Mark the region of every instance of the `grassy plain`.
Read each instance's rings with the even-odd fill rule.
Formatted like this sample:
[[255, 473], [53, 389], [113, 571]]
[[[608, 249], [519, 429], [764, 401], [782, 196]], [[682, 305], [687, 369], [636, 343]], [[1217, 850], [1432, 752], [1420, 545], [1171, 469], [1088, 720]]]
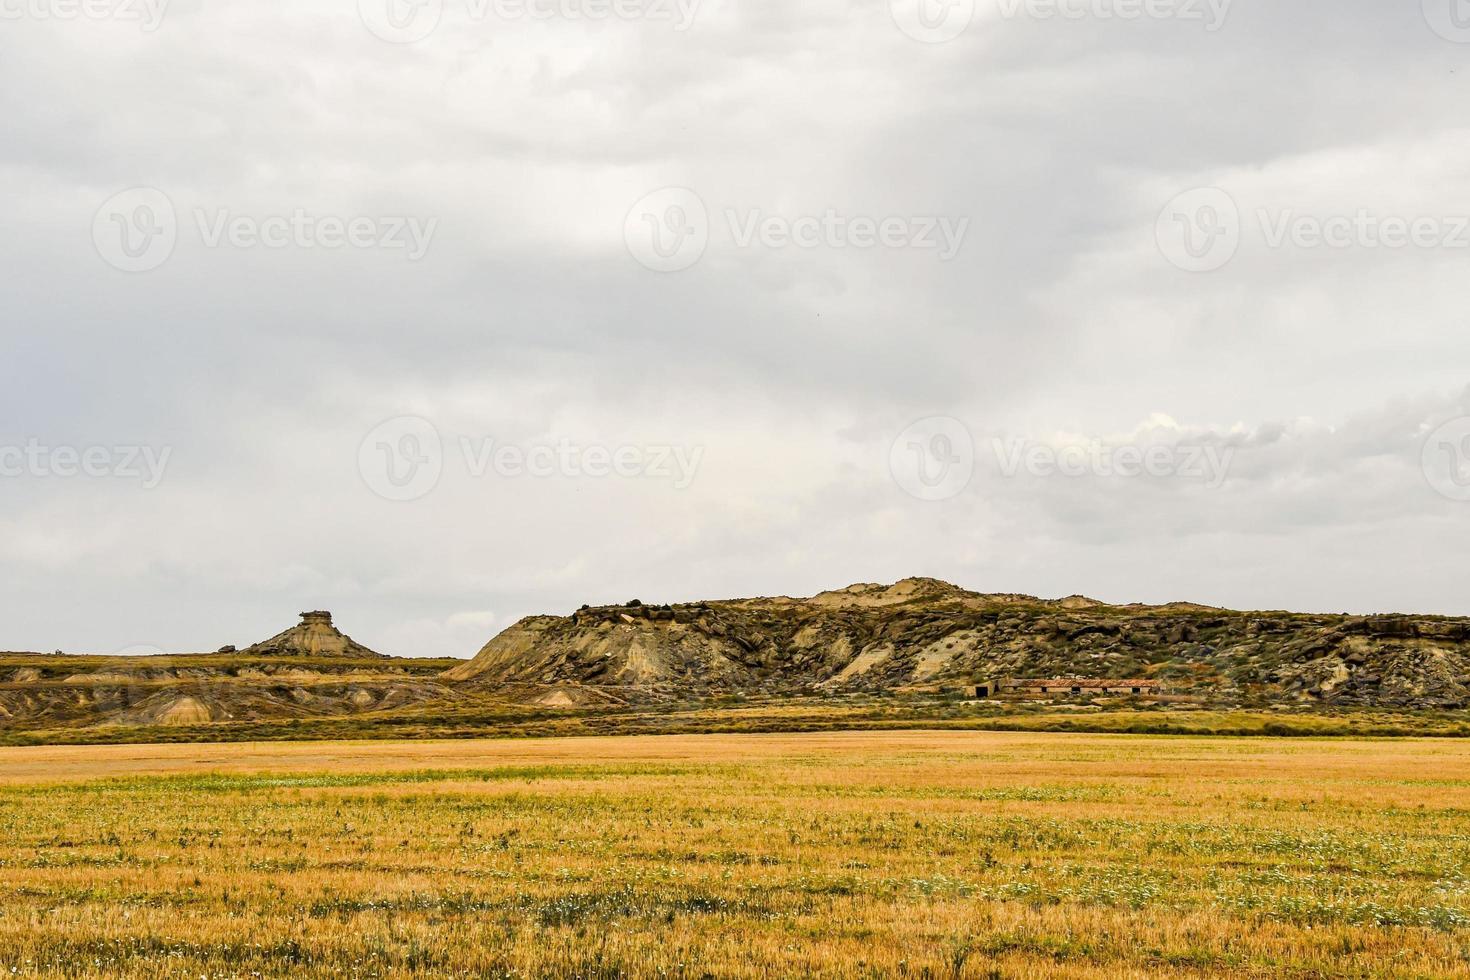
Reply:
[[958, 732], [858, 732], [429, 742], [313, 742], [0, 748], [0, 976], [791, 976], [1035, 977], [1198, 976], [1470, 976], [1470, 743], [1462, 740], [1303, 740]]
[[1470, 738], [1470, 719], [1460, 711], [1303, 707], [1281, 710], [1196, 706], [1132, 705], [1125, 701], [1091, 706], [1019, 701], [1004, 704], [918, 697], [881, 697], [778, 699], [762, 702], [722, 702], [556, 709], [497, 701], [486, 697], [478, 704], [423, 706], [334, 717], [283, 718], [190, 725], [80, 725], [73, 722], [0, 724], [0, 746], [330, 740], [533, 738], [625, 735], [812, 733], [852, 730], [926, 730], [1306, 737], [1418, 736], [1440, 738]]

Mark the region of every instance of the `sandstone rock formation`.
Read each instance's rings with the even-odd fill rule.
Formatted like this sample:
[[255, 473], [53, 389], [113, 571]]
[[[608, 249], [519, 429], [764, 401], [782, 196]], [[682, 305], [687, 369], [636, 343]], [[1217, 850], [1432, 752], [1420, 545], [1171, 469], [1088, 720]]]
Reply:
[[301, 623], [269, 639], [248, 647], [243, 653], [254, 656], [333, 657], [374, 658], [383, 656], [357, 643], [334, 627], [331, 613], [324, 611], [301, 612]]
[[438, 679], [443, 662], [383, 659], [365, 661], [326, 656], [305, 667], [300, 660], [267, 655], [258, 657], [181, 654], [150, 657], [71, 657], [58, 664], [0, 673], [0, 728], [78, 729], [99, 726], [179, 726], [267, 720], [334, 718], [428, 706], [448, 708], [480, 699]]
[[[0, 728], [9, 732], [105, 726], [199, 726], [270, 720], [308, 720], [410, 712], [425, 719], [463, 711], [589, 709], [740, 696], [783, 698], [905, 693], [967, 697], [1007, 679], [1156, 680], [1165, 691], [1220, 706], [1366, 706], [1386, 708], [1453, 709], [1470, 707], [1470, 619], [1403, 615], [1365, 616], [1240, 612], [1187, 603], [1115, 606], [1078, 596], [1053, 601], [1017, 594], [976, 594], [934, 579], [909, 579], [890, 586], [862, 584], [801, 599], [783, 597], [660, 605], [639, 602], [582, 608], [569, 616], [531, 616], [495, 637], [475, 657], [444, 672], [445, 662], [383, 658], [338, 632], [325, 612], [306, 613], [300, 625], [238, 653], [106, 657], [0, 653]], [[1081, 698], [1102, 697], [1084, 683]]]
[[1192, 604], [1112, 606], [1079, 596], [1054, 601], [1013, 594], [976, 594], [934, 579], [909, 579], [890, 586], [862, 584], [804, 599], [768, 598], [685, 604], [584, 607], [570, 617], [542, 616], [524, 619], [491, 640], [472, 661], [446, 672], [445, 680], [507, 690], [576, 692], [580, 696], [668, 699], [737, 694], [798, 695], [955, 686], [1005, 678], [1156, 678], [1172, 691], [1229, 704], [1296, 702], [1412, 707], [1470, 706], [1470, 620], [1439, 617], [1318, 615], [1237, 612]]

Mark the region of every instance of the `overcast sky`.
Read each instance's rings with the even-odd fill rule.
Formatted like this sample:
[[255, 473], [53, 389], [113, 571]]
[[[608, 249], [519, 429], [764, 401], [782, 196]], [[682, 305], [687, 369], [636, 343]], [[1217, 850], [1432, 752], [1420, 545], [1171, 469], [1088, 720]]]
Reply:
[[260, 640], [320, 607], [357, 639], [387, 654], [467, 656], [516, 617], [597, 602], [789, 594], [929, 574], [981, 591], [1306, 610], [1470, 613], [1470, 8], [1451, 0], [882, 0], [259, 0], [230, 4], [185, 0], [0, 0], [0, 649], [193, 651]]

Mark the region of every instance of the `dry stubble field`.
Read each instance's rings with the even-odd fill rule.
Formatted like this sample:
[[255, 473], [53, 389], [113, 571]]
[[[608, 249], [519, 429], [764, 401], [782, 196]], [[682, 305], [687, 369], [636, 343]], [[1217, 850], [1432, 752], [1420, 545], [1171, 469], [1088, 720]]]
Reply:
[[0, 749], [0, 976], [787, 976], [806, 973], [839, 976], [1470, 976], [1470, 741], [1356, 741], [904, 732], [487, 741], [115, 746]]

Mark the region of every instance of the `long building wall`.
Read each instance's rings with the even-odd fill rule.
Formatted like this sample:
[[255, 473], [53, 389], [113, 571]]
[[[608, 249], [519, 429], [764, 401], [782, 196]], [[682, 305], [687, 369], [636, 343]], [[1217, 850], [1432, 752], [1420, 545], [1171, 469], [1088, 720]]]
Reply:
[[1156, 680], [1077, 680], [1065, 679], [1011, 679], [974, 685], [968, 690], [972, 696], [984, 697], [1000, 693], [1074, 695], [1097, 694], [1122, 694], [1147, 695], [1163, 693], [1163, 686]]

